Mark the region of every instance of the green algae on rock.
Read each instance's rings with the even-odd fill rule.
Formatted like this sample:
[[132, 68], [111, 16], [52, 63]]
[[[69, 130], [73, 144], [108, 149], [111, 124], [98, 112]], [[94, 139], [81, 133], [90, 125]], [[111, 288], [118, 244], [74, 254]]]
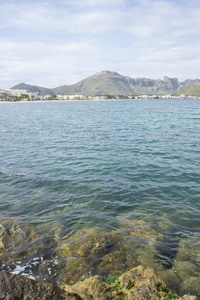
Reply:
[[131, 300], [140, 300], [144, 299], [146, 300], [175, 299], [179, 298], [175, 293], [169, 290], [166, 286], [165, 282], [157, 276], [151, 268], [146, 268], [141, 265], [123, 274], [117, 278], [112, 282], [108, 284], [108, 281], [106, 281], [101, 277], [97, 275], [87, 279], [83, 282], [80, 281], [72, 286], [66, 285], [64, 287], [65, 291], [72, 293], [76, 293], [81, 296], [82, 299], [107, 300], [115, 300], [119, 299], [124, 300], [130, 299]]

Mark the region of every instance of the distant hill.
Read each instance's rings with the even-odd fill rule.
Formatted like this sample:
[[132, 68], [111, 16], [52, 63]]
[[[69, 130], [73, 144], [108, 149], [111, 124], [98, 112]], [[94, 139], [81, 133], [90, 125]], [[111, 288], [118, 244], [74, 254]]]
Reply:
[[41, 95], [50, 95], [54, 94], [61, 95], [71, 95], [78, 94], [86, 96], [104, 95], [108, 94], [115, 95], [136, 95], [140, 94], [155, 95], [153, 94], [161, 95], [170, 93], [175, 94], [181, 92], [181, 95], [185, 89], [189, 86], [195, 84], [200, 84], [200, 79], [193, 80], [189, 79], [183, 82], [179, 82], [177, 78], [170, 78], [166, 76], [162, 79], [164, 80], [158, 79], [157, 80], [142, 78], [131, 78], [127, 76], [123, 76], [115, 72], [106, 71], [102, 71], [95, 74], [75, 84], [71, 85], [65, 85], [51, 89], [46, 88], [37, 86], [29, 85], [22, 83], [11, 88], [14, 89], [25, 89], [30, 92], [37, 92]]
[[178, 96], [179, 95], [183, 94], [187, 96], [189, 96], [190, 95], [199, 97], [200, 95], [200, 84], [199, 82], [197, 83], [189, 84], [185, 87], [177, 91]]
[[51, 89], [46, 88], [32, 85], [27, 84], [23, 83], [19, 83], [21, 84], [16, 85], [10, 89], [24, 89], [28, 91], [28, 92], [35, 93], [39, 93], [41, 95], [51, 95], [53, 94], [53, 90]]

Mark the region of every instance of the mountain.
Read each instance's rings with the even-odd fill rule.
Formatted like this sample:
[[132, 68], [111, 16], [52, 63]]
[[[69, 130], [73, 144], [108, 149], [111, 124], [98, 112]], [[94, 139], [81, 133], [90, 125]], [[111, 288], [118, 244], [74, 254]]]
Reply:
[[179, 95], [183, 94], [187, 96], [189, 96], [190, 95], [199, 97], [200, 95], [200, 84], [198, 81], [197, 83], [189, 84], [187, 85], [183, 88], [177, 91], [177, 95]]
[[196, 79], [194, 80], [188, 79], [183, 82], [179, 82], [177, 78], [170, 78], [166, 76], [162, 79], [164, 80], [158, 79], [157, 80], [142, 78], [131, 78], [127, 76], [123, 76], [118, 73], [114, 72], [107, 71], [103, 71], [95, 74], [75, 84], [71, 85], [64, 85], [56, 88], [50, 89], [42, 87], [37, 86], [29, 85], [22, 83], [13, 87], [12, 89], [25, 89], [29, 92], [37, 92], [42, 95], [50, 95], [54, 94], [59, 95], [71, 95], [78, 94], [86, 96], [105, 95], [105, 94], [118, 95], [132, 95], [145, 94], [152, 95], [154, 94], [161, 95], [170, 93], [173, 94], [181, 92], [181, 95], [188, 85], [198, 84], [200, 83], [200, 79]]
[[53, 90], [51, 89], [46, 88], [32, 85], [27, 84], [23, 83], [19, 83], [21, 84], [16, 85], [10, 89], [24, 89], [28, 91], [28, 92], [35, 93], [39, 93], [41, 95], [51, 95], [53, 94]]

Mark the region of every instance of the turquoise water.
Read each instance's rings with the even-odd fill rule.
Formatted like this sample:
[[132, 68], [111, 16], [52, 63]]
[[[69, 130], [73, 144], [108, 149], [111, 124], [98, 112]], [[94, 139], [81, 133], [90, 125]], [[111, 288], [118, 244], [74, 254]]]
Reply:
[[166, 234], [180, 236], [196, 234], [199, 240], [200, 223], [200, 100], [123, 100], [121, 101], [78, 101], [30, 103], [0, 103], [0, 214], [6, 217], [18, 218], [28, 225], [44, 228], [50, 231], [60, 224], [63, 236], [74, 230], [85, 228], [98, 228], [106, 231], [110, 231], [116, 228], [116, 220], [119, 215], [148, 222], [157, 230]]

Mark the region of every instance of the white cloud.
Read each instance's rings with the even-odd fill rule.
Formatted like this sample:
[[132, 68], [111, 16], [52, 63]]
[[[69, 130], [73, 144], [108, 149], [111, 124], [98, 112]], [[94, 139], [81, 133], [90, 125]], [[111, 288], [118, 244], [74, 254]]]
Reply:
[[74, 2], [73, 0], [73, 5], [77, 8], [81, 9], [84, 8], [97, 8], [102, 7], [106, 8], [119, 7], [124, 7], [126, 5], [127, 1], [123, 0], [108, 0], [110, 1], [104, 0], [100, 0], [102, 1], [96, 0], [75, 0]]
[[200, 27], [200, 2], [196, 0], [171, 1], [163, 0], [112, 0], [108, 1], [86, 0], [56, 0], [33, 1], [25, 0], [14, 1], [9, 0], [0, 2], [0, 64], [3, 76], [1, 75], [0, 87], [9, 87], [21, 81], [52, 87], [58, 85], [75, 83], [85, 77], [103, 69], [108, 69], [121, 72], [125, 75], [158, 78], [165, 75], [182, 78], [191, 77], [200, 77], [198, 68], [200, 53], [199, 31]]
[[[58, 44], [50, 43], [34, 42], [28, 43], [8, 42], [5, 40], [0, 40], [0, 55], [2, 59], [0, 63], [0, 69], [2, 70], [0, 79], [7, 88], [12, 86], [20, 82], [25, 81], [32, 84], [41, 85], [45, 85], [48, 87], [55, 87], [62, 84], [71, 84], [84, 78], [85, 68], [90, 72], [91, 67], [100, 56], [101, 50], [95, 43], [93, 40]], [[89, 72], [88, 76], [92, 74]]]

